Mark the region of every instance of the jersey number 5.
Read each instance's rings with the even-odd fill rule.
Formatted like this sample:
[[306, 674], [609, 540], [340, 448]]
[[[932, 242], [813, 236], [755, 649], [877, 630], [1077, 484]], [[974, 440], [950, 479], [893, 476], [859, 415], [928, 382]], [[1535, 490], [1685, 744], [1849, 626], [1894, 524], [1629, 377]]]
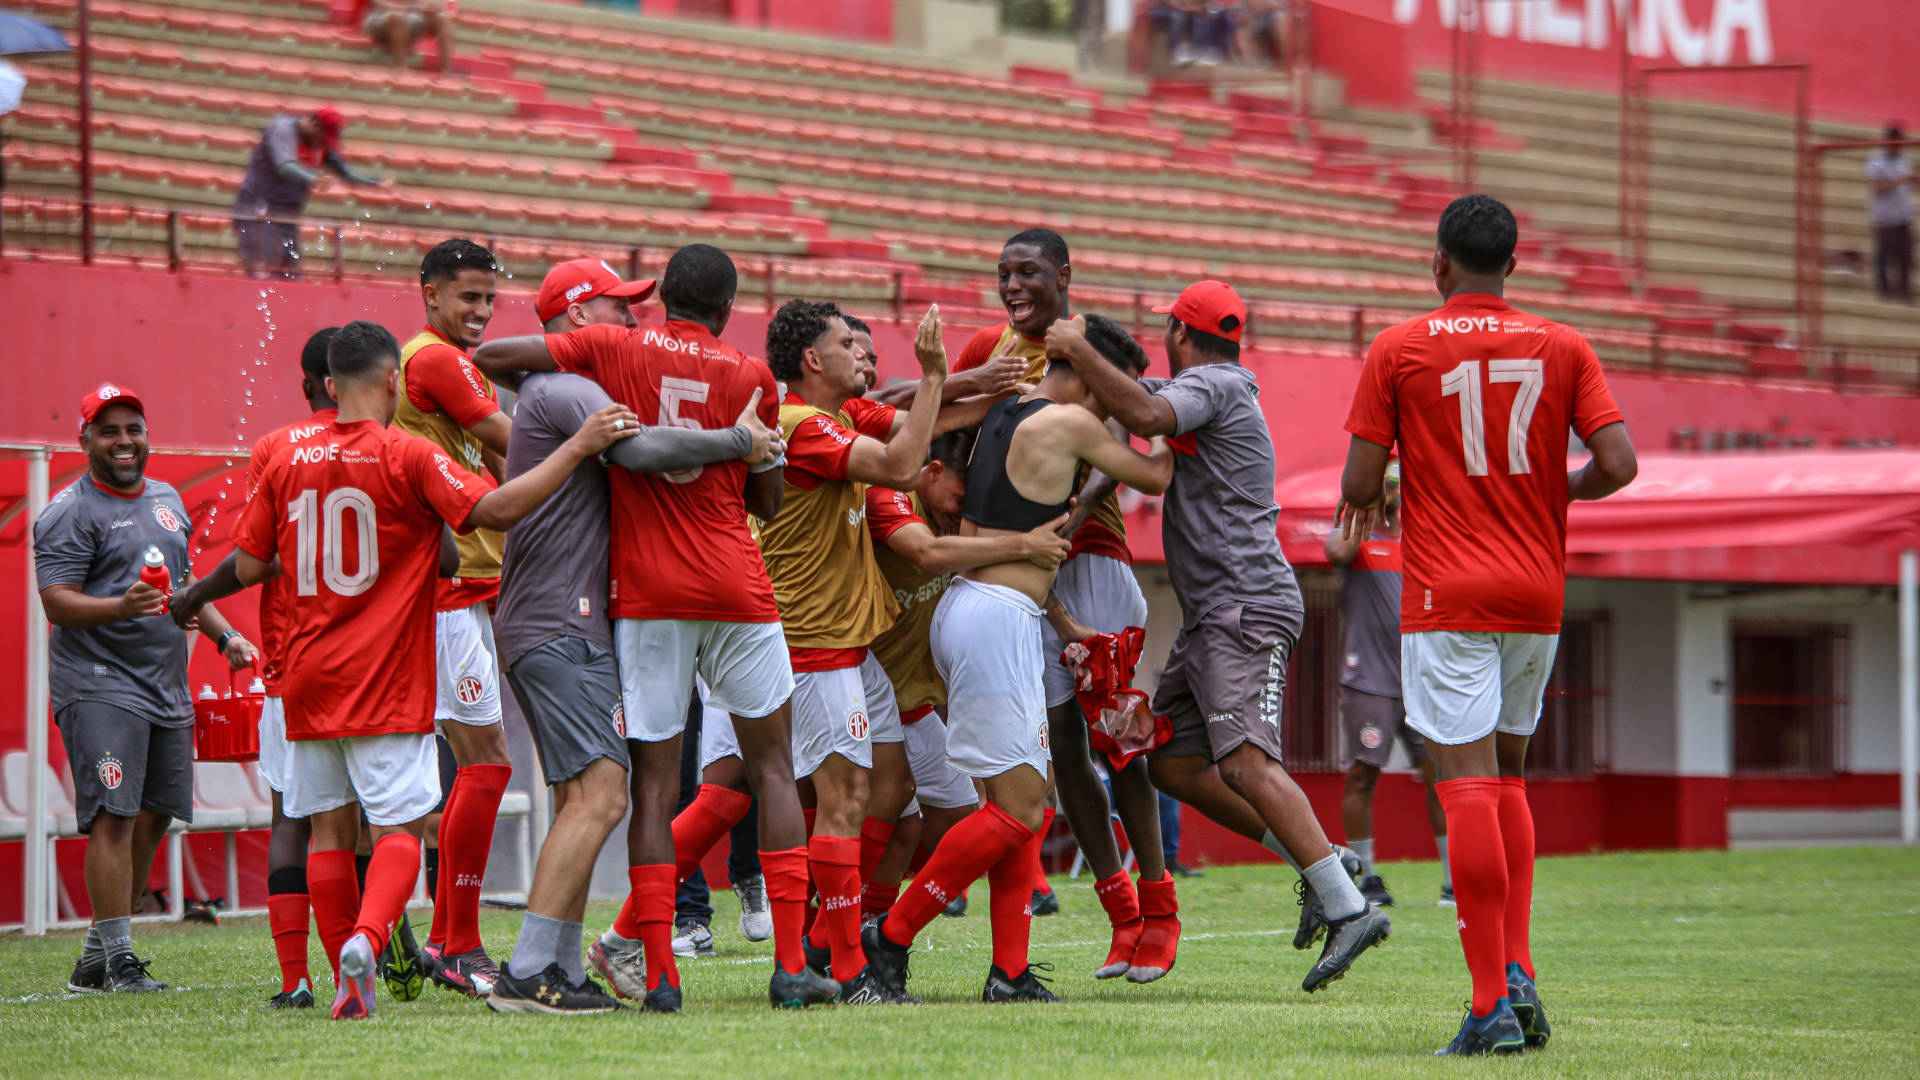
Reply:
[[[1521, 475], [1530, 473], [1527, 446], [1530, 425], [1544, 386], [1544, 364], [1539, 358], [1495, 359], [1486, 361], [1488, 383], [1515, 383], [1518, 387], [1508, 418], [1508, 461], [1510, 474]], [[1458, 396], [1465, 468], [1468, 476], [1487, 476], [1489, 471], [1486, 443], [1486, 425], [1481, 378], [1482, 361], [1468, 359], [1441, 377], [1442, 397]]]
[[[330, 491], [322, 504], [315, 489], [306, 489], [287, 505], [288, 521], [297, 526], [296, 575], [297, 595], [317, 596], [319, 580], [324, 580], [330, 591], [341, 596], [357, 596], [369, 590], [379, 574], [376, 511], [371, 498], [361, 489], [345, 487]], [[351, 575], [344, 572], [346, 516], [352, 512], [359, 564]], [[324, 549], [324, 567], [318, 567], [317, 540]]]
[[[698, 420], [680, 415], [681, 405], [688, 403], [703, 404], [709, 399], [709, 384], [701, 381], [663, 375], [661, 382], [657, 424], [697, 430], [704, 429]], [[672, 483], [685, 484], [695, 481], [702, 474], [704, 466], [695, 466], [689, 469], [663, 473], [663, 477]]]

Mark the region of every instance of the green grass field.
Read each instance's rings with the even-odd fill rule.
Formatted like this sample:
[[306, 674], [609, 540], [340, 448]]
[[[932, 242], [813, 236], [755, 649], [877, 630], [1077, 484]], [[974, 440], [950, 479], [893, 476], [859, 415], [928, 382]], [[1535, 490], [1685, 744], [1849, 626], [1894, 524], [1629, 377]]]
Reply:
[[[1288, 947], [1296, 912], [1284, 867], [1214, 869], [1181, 887], [1186, 935], [1177, 970], [1151, 987], [1092, 980], [1087, 973], [1105, 956], [1106, 923], [1086, 881], [1055, 881], [1066, 910], [1035, 923], [1034, 958], [1054, 962], [1063, 1006], [983, 1006], [976, 1001], [989, 959], [984, 885], [969, 918], [936, 921], [915, 951], [913, 987], [926, 1006], [774, 1013], [764, 1004], [770, 949], [738, 938], [729, 893], [717, 896], [719, 957], [682, 963], [688, 1010], [680, 1016], [506, 1017], [437, 989], [412, 1004], [383, 999], [372, 1023], [330, 1024], [324, 1007], [292, 1014], [264, 1007], [278, 981], [263, 919], [232, 920], [224, 926], [136, 927], [137, 947], [175, 992], [145, 996], [69, 998], [62, 989], [80, 940], [73, 932], [33, 941], [0, 937], [0, 1076], [184, 1076], [309, 1074], [415, 1076], [441, 1073], [582, 1076], [649, 1071], [682, 1077], [832, 1076], [1015, 1077], [1088, 1073], [1184, 1077], [1203, 1075], [1430, 1075], [1494, 1069], [1537, 1076], [1818, 1075], [1916, 1077], [1920, 1062], [1920, 852], [1882, 848], [1738, 853], [1657, 854], [1545, 859], [1538, 870], [1534, 952], [1555, 1035], [1546, 1051], [1493, 1062], [1434, 1061], [1427, 1056], [1453, 1035], [1468, 988], [1450, 910], [1435, 907], [1435, 863], [1383, 867], [1399, 898], [1391, 943], [1366, 955], [1346, 979], [1311, 997], [1297, 989], [1309, 957]], [[508, 955], [518, 916], [488, 911], [482, 929], [496, 957]], [[589, 931], [605, 926], [613, 908], [601, 903], [589, 911]]]

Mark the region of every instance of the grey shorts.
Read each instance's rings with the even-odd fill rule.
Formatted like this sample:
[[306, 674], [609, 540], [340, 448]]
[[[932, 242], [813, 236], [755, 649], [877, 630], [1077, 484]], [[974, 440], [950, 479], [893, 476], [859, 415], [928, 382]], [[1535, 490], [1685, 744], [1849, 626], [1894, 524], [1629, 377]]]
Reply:
[[1339, 710], [1342, 735], [1342, 762], [1345, 767], [1357, 761], [1381, 770], [1389, 764], [1396, 737], [1406, 745], [1410, 757], [1416, 768], [1425, 760], [1426, 741], [1407, 725], [1404, 704], [1401, 698], [1373, 694], [1343, 686], [1340, 691]]
[[508, 670], [509, 683], [533, 734], [547, 784], [556, 785], [576, 777], [598, 758], [608, 758], [627, 770], [630, 766], [619, 681], [612, 653], [585, 639], [568, 636], [549, 640], [523, 654]]
[[96, 815], [101, 812], [132, 819], [145, 809], [190, 823], [193, 809], [193, 727], [161, 727], [133, 712], [100, 702], [80, 701], [63, 708], [55, 718], [63, 738], [74, 783], [78, 829], [87, 834]]
[[1170, 756], [1203, 756], [1217, 762], [1243, 743], [1252, 743], [1277, 762], [1282, 758], [1281, 723], [1289, 659], [1302, 627], [1302, 615], [1282, 609], [1228, 603], [1208, 613], [1194, 626], [1180, 631], [1152, 700], [1152, 711], [1170, 717], [1174, 729], [1170, 742], [1155, 753]]

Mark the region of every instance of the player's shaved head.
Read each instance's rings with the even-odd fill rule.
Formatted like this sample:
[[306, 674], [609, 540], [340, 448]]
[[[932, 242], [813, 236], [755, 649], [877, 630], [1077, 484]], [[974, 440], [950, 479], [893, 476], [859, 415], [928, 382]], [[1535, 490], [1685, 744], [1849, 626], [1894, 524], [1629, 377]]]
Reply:
[[684, 246], [671, 256], [661, 277], [659, 294], [668, 318], [691, 321], [705, 325], [716, 334], [721, 331], [730, 315], [738, 284], [738, 276], [734, 263], [724, 251], [712, 245], [697, 243]]
[[1483, 194], [1470, 194], [1456, 199], [1442, 212], [1437, 232], [1438, 248], [1464, 272], [1481, 275], [1504, 274], [1513, 258], [1517, 243], [1517, 222], [1511, 210], [1498, 200]]
[[328, 348], [327, 359], [329, 374], [338, 382], [362, 382], [383, 376], [399, 363], [399, 346], [394, 336], [381, 325], [367, 321], [353, 321], [338, 329]]
[[1044, 228], [1030, 228], [1015, 234], [1003, 244], [1003, 250], [1017, 246], [1030, 246], [1036, 248], [1042, 257], [1053, 264], [1056, 269], [1069, 265], [1069, 248], [1064, 238], [1057, 232]]

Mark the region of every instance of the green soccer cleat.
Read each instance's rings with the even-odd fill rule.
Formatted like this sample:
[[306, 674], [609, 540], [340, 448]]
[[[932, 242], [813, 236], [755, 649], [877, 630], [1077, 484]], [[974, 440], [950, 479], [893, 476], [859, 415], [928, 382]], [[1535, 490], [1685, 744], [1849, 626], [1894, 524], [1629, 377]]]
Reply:
[[399, 1001], [414, 1001], [423, 993], [428, 979], [428, 972], [407, 917], [404, 913], [395, 925], [380, 959], [380, 973], [391, 995]]

